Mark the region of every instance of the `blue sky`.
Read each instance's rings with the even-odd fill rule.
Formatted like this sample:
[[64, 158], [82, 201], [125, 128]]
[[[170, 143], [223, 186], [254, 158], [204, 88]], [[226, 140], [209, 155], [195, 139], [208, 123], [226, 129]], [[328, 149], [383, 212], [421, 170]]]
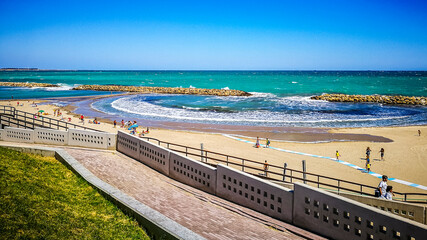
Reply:
[[330, 1], [326, 0], [294, 1], [147, 1], [17, 1], [1, 0], [0, 5], [0, 67], [35, 67], [43, 69], [168, 70], [427, 70], [427, 3], [420, 1], [402, 1], [398, 0], [378, 1]]

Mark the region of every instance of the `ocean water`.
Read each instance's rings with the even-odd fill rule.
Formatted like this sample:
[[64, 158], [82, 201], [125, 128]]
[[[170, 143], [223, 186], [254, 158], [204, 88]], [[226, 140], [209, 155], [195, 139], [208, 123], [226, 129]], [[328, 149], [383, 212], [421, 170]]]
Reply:
[[73, 87], [82, 84], [107, 84], [176, 87], [219, 88], [236, 89], [251, 92], [254, 96], [246, 97], [228, 97], [181, 95], [165, 95], [153, 94], [113, 97], [96, 101], [91, 105], [95, 109], [116, 116], [128, 118], [136, 117], [144, 119], [166, 121], [256, 126], [336, 127], [397, 126], [408, 125], [421, 125], [427, 123], [427, 108], [423, 106], [398, 106], [369, 103], [334, 103], [310, 100], [310, 96], [326, 93], [337, 93], [370, 95], [376, 94], [420, 96], [427, 96], [427, 72], [394, 72], [352, 71], [348, 72], [338, 71], [173, 71], [74, 71], [64, 72], [0, 72], [0, 81], [56, 83], [61, 85], [60, 89], [50, 88], [41, 88], [33, 89], [0, 87], [0, 98], [9, 99], [12, 95], [16, 98], [33, 98], [105, 94], [105, 92], [81, 91], [69, 90]]

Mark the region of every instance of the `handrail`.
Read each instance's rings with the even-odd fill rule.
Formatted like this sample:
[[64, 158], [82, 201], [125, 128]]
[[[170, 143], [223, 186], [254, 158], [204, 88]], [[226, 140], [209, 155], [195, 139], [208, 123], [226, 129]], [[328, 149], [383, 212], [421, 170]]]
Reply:
[[[60, 120], [48, 117], [42, 116], [38, 116], [35, 114], [19, 110], [17, 111], [15, 107], [0, 105], [0, 113], [3, 113], [3, 115], [0, 115], [0, 119], [5, 121], [5, 122], [12, 123], [19, 127], [20, 126], [26, 128], [34, 129], [36, 126], [41, 127], [53, 129], [65, 129], [65, 130], [70, 128], [88, 130], [102, 132], [102, 131], [95, 129], [78, 125]], [[8, 119], [9, 120], [4, 120], [3, 117]], [[37, 116], [39, 118], [34, 118]]]
[[[241, 170], [250, 174], [266, 179], [284, 182], [287, 183], [292, 183], [297, 180], [309, 183], [318, 187], [323, 186], [331, 187], [337, 189], [339, 193], [342, 190], [365, 195], [372, 196], [376, 187], [350, 181], [298, 170], [270, 164], [269, 165], [270, 170], [266, 171], [262, 170], [264, 164], [257, 161], [206, 150], [202, 150], [198, 148], [157, 140], [159, 139], [148, 137], [141, 137], [145, 139], [156, 141], [158, 145], [164, 144], [168, 149], [187, 155], [194, 156], [199, 160], [214, 166], [216, 163], [208, 163], [208, 160], [218, 163], [218, 162], [236, 166], [241, 168]], [[404, 199], [403, 201], [415, 203], [427, 203], [427, 193], [409, 193], [393, 192], [397, 195]], [[407, 198], [409, 196], [416, 196], [426, 196], [425, 201], [414, 201]], [[260, 171], [271, 176], [260, 176], [252, 172], [255, 171]], [[329, 182], [325, 182], [325, 180], [332, 181], [336, 181], [336, 186]], [[217, 155], [226, 159], [222, 159], [211, 155]], [[295, 173], [301, 174], [301, 177], [295, 176]], [[290, 174], [284, 174], [285, 170]], [[347, 183], [350, 186], [342, 186]], [[175, 149], [178, 147], [184, 149]], [[273, 172], [272, 169], [278, 170]], [[249, 162], [252, 165], [248, 165]], [[251, 172], [247, 170], [253, 170]]]

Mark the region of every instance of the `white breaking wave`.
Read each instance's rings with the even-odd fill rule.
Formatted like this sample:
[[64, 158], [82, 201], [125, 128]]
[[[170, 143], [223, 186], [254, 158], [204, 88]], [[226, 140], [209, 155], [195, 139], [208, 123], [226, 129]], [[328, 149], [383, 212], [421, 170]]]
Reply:
[[[357, 116], [342, 118], [336, 118], [332, 119], [328, 118], [328, 115], [310, 114], [306, 115], [300, 114], [288, 114], [281, 112], [274, 112], [259, 110], [254, 111], [226, 112], [204, 111], [202, 112], [193, 110], [199, 110], [202, 108], [184, 106], [181, 108], [172, 108], [156, 105], [148, 102], [135, 100], [135, 97], [124, 97], [116, 100], [111, 103], [112, 107], [117, 110], [146, 117], [151, 117], [155, 119], [165, 119], [177, 120], [206, 122], [231, 123], [241, 123], [274, 124], [284, 125], [285, 124], [304, 124], [327, 123], [375, 122], [373, 121], [400, 119], [407, 118], [407, 116], [377, 117], [371, 116], [364, 116], [366, 117]], [[300, 100], [307, 101], [307, 97], [297, 98]], [[215, 106], [218, 108], [227, 108], [222, 106]]]

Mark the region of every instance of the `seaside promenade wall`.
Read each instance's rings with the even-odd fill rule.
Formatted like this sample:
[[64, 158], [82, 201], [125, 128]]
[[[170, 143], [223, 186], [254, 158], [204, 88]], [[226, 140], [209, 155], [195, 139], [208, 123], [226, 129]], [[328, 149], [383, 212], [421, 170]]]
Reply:
[[[119, 131], [118, 133], [117, 150], [146, 164], [172, 178], [183, 183], [267, 215], [334, 239], [423, 239], [427, 234], [427, 226], [355, 201], [329, 192], [302, 184], [295, 183], [295, 190], [288, 189], [235, 169], [220, 164], [215, 168], [201, 162], [191, 159], [132, 135]], [[165, 161], [164, 166], [169, 165], [169, 172], [159, 167], [156, 158]], [[144, 155], [145, 159], [141, 160], [140, 154], [146, 152], [151, 154]]]
[[[129, 156], [176, 180], [201, 190], [218, 196], [267, 215], [334, 239], [424, 239], [427, 234], [427, 226], [359, 202], [303, 184], [295, 183], [293, 190], [280, 186], [227, 166], [219, 165], [215, 168], [201, 162], [191, 159], [132, 135], [119, 131], [117, 135], [117, 151]], [[46, 129], [40, 130], [19, 129], [7, 127], [0, 131], [0, 139], [5, 141], [22, 142], [22, 138], [31, 143], [38, 141], [57, 141], [54, 139], [66, 139], [64, 131]], [[89, 131], [81, 132], [71, 131], [84, 140], [76, 140], [78, 145], [87, 147], [87, 142], [99, 137], [101, 133]], [[105, 133], [104, 139], [112, 138], [116, 136]], [[109, 147], [102, 142], [102, 148]], [[67, 131], [69, 139], [70, 131]]]
[[6, 127], [2, 130], [0, 130], [1, 140], [13, 142], [33, 143], [50, 144], [56, 145], [75, 146], [104, 149], [115, 149], [116, 145], [116, 134], [86, 130], [69, 129], [68, 131], [64, 131], [42, 128], [36, 128], [35, 130], [10, 127]]
[[403, 202], [399, 202], [386, 200], [373, 197], [357, 195], [341, 193], [339, 195], [343, 196], [347, 198], [352, 199], [358, 202], [363, 203], [381, 210], [392, 213], [399, 216], [410, 219], [417, 222], [421, 223], [426, 224], [426, 207], [420, 205], [410, 204]]
[[341, 196], [314, 188], [300, 183], [295, 183], [294, 190], [293, 223], [298, 226], [305, 228], [330, 238], [337, 239], [425, 239], [427, 235], [427, 226], [380, 210]]

